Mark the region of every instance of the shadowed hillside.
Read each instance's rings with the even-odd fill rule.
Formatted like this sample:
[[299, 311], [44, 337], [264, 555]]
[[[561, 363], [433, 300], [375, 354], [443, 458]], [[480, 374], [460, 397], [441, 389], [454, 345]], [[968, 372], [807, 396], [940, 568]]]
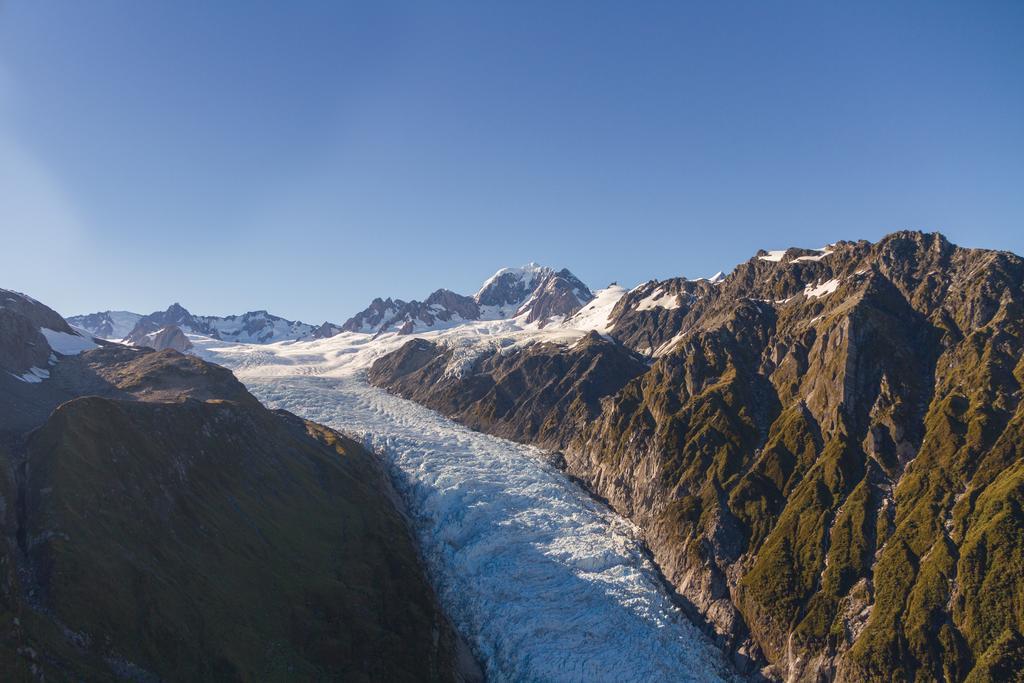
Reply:
[[[112, 346], [76, 353], [7, 354], [24, 363], [47, 363], [47, 378], [31, 382], [5, 371], [0, 377], [0, 532], [0, 666], [7, 680], [457, 680], [457, 636], [438, 607], [388, 483], [373, 456], [356, 443], [328, 429], [286, 413], [265, 410], [227, 370], [172, 351], [157, 352]], [[50, 337], [42, 305], [25, 298], [5, 311], [20, 322], [19, 335], [3, 338], [8, 346]], [[461, 671], [475, 670], [463, 651]]]

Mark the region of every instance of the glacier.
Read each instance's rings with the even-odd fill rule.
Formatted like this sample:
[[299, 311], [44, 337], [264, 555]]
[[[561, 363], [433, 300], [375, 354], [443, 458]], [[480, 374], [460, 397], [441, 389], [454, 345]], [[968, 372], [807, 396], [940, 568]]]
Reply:
[[381, 455], [392, 482], [403, 501], [423, 553], [429, 576], [445, 609], [493, 681], [714, 681], [734, 678], [721, 652], [689, 621], [667, 593], [632, 524], [595, 499], [548, 462], [541, 450], [470, 430], [433, 411], [367, 384], [365, 369], [372, 359], [409, 339], [369, 341], [365, 335], [345, 334], [327, 340], [254, 346], [195, 339], [198, 354], [233, 369], [249, 390], [270, 408], [282, 408], [353, 435]]

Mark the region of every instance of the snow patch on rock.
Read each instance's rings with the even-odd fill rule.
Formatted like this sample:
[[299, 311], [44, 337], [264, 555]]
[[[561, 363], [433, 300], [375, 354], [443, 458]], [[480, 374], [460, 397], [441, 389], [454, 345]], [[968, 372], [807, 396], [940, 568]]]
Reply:
[[614, 327], [614, 322], [610, 320], [611, 313], [618, 301], [626, 294], [626, 290], [617, 284], [613, 284], [606, 288], [594, 292], [594, 299], [565, 321], [562, 326], [567, 328], [583, 330], [592, 330], [602, 334], [607, 334]]
[[670, 293], [657, 288], [652, 294], [638, 302], [636, 306], [636, 310], [641, 311], [655, 309], [653, 308], [675, 309], [680, 307], [680, 299], [679, 295]]
[[803, 293], [806, 297], [811, 298], [824, 297], [836, 291], [840, 283], [839, 279], [832, 279], [815, 286], [807, 285]]
[[98, 346], [91, 338], [76, 334], [58, 331], [43, 327], [40, 330], [52, 350], [63, 355], [77, 355], [84, 351], [94, 349]]
[[774, 250], [772, 251], [768, 251], [766, 255], [759, 256], [757, 257], [759, 260], [772, 262], [781, 262], [781, 261], [785, 254], [786, 250]]

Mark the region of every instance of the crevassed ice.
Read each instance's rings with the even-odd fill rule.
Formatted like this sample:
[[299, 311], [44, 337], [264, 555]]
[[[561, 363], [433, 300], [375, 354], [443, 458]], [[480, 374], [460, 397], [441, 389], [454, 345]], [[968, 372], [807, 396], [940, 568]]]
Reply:
[[410, 512], [440, 599], [487, 669], [489, 680], [694, 681], [722, 680], [719, 652], [674, 607], [627, 523], [587, 495], [556, 470], [543, 463], [533, 449], [465, 429], [430, 410], [372, 387], [357, 375], [340, 378], [309, 377], [249, 381], [249, 388], [267, 404], [360, 435], [389, 462], [393, 480]]
[[[545, 462], [539, 450], [467, 429], [431, 410], [368, 385], [364, 372], [374, 359], [406, 342], [409, 338], [344, 334], [324, 340], [255, 346], [191, 337], [199, 354], [227, 366], [269, 407], [279, 407], [355, 435], [380, 453], [412, 520], [432, 581], [445, 608], [486, 669], [490, 681], [715, 681], [731, 677], [719, 650], [675, 607], [630, 525]], [[521, 331], [474, 325], [423, 335], [443, 343], [465, 345], [467, 354], [479, 346], [499, 348], [528, 342]], [[583, 333], [571, 330], [539, 330], [529, 333], [538, 340], [573, 344]]]

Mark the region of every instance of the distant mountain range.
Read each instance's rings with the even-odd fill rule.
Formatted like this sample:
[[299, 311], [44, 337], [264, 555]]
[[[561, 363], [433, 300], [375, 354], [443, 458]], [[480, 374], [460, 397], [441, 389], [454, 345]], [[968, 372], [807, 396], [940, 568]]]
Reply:
[[463, 322], [485, 320], [515, 319], [541, 327], [571, 315], [593, 299], [591, 291], [567, 269], [558, 271], [532, 263], [520, 268], [503, 268], [485, 282], [474, 296], [464, 296], [446, 289], [438, 289], [423, 302], [375, 298], [369, 306], [340, 325], [328, 322], [315, 326], [279, 317], [262, 310], [224, 317], [195, 315], [176, 302], [165, 310], [145, 315], [124, 311], [107, 311], [66, 318], [69, 324], [95, 337], [159, 349], [172, 348], [181, 351], [188, 349], [183, 334], [193, 334], [230, 342], [263, 344], [285, 341], [327, 338], [343, 331], [377, 334], [387, 333], [408, 334], [447, 327]]
[[67, 322], [95, 337], [141, 345], [153, 340], [153, 335], [167, 328], [177, 328], [186, 333], [196, 334], [225, 341], [244, 343], [270, 343], [289, 340], [314, 339], [336, 334], [340, 327], [327, 322], [317, 327], [298, 321], [292, 321], [270, 314], [266, 311], [255, 311], [224, 317], [194, 315], [178, 303], [174, 303], [168, 309], [145, 315], [124, 311], [111, 311], [68, 317]]
[[[342, 325], [309, 326], [259, 312], [226, 318], [196, 317], [178, 305], [146, 317], [117, 311], [68, 319], [76, 327], [115, 335], [145, 346], [190, 344], [187, 334], [248, 343], [332, 337], [307, 349], [337, 356], [370, 347], [367, 375], [370, 382], [485, 432], [542, 447], [567, 473], [639, 527], [667, 581], [742, 672], [773, 681], [1016, 680], [1024, 666], [1024, 384], [1024, 260], [1008, 252], [957, 247], [938, 233], [903, 231], [872, 241], [840, 241], [818, 249], [762, 250], [724, 277], [652, 280], [628, 290], [616, 285], [594, 292], [569, 272], [535, 265], [500, 270], [471, 296], [439, 288], [422, 302], [378, 298]], [[10, 294], [0, 310], [0, 362], [9, 386], [8, 420], [37, 413], [31, 391], [68, 381], [62, 353], [104, 344], [81, 335], [56, 316]], [[280, 350], [303, 355], [307, 347]], [[423, 335], [400, 343], [399, 335]]]

